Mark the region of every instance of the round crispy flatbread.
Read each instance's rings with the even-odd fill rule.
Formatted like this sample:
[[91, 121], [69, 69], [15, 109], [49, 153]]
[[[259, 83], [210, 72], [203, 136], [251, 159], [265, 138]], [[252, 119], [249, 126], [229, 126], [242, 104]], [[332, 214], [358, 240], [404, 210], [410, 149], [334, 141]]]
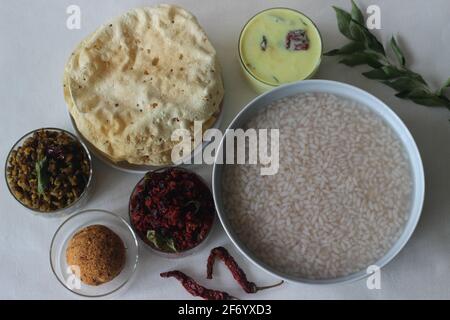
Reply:
[[81, 134], [94, 146], [114, 161], [126, 161], [132, 164], [158, 165], [171, 164], [171, 149], [180, 141], [172, 141], [171, 136], [175, 129], [188, 129], [194, 137], [194, 121], [203, 122], [203, 131], [212, 125], [219, 112], [224, 93], [220, 67], [215, 50], [194, 16], [180, 7], [169, 5], [161, 5], [151, 8], [140, 8], [132, 10], [102, 26], [78, 45], [66, 65], [64, 76], [64, 96], [70, 112]]

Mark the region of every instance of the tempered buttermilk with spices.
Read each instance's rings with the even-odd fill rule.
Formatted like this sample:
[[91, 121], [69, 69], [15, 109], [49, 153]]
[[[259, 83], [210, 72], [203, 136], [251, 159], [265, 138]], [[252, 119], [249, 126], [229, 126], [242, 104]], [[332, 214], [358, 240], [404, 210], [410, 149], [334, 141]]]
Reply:
[[215, 215], [215, 209], [212, 195], [208, 187], [196, 174], [181, 168], [165, 168], [165, 169], [149, 172], [137, 185], [130, 198], [130, 219], [134, 228], [142, 240], [156, 250], [167, 253], [180, 253], [192, 249], [201, 243], [207, 236], [212, 227]]

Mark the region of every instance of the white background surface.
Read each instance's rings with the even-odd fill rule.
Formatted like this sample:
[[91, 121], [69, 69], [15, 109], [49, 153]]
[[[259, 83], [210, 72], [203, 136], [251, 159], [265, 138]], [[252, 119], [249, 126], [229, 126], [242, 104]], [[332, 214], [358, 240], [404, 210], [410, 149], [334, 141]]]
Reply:
[[[241, 298], [282, 299], [347, 299], [450, 298], [450, 111], [423, 107], [395, 98], [391, 89], [360, 76], [362, 68], [351, 69], [337, 64], [335, 58], [325, 58], [316, 77], [350, 83], [370, 92], [384, 101], [400, 116], [412, 133], [422, 154], [426, 176], [426, 198], [421, 220], [410, 241], [397, 257], [382, 270], [382, 290], [368, 290], [365, 280], [345, 285], [321, 286], [286, 284], [282, 287], [261, 292], [253, 296], [245, 295], [222, 265], [217, 268], [217, 276], [214, 282], [200, 281], [208, 286], [221, 289]], [[13, 143], [26, 132], [39, 127], [53, 126], [71, 130], [62, 93], [61, 77], [66, 60], [77, 43], [101, 24], [133, 7], [153, 4], [157, 1], [69, 0], [0, 0], [0, 116], [0, 154], [3, 162]], [[325, 50], [336, 48], [346, 42], [337, 29], [332, 4], [348, 9], [351, 4], [346, 0], [295, 0], [291, 1], [231, 0], [174, 0], [197, 16], [216, 48], [223, 68], [226, 92], [224, 125], [228, 123], [240, 109], [256, 95], [241, 77], [236, 50], [239, 32], [247, 20], [258, 11], [272, 6], [286, 6], [301, 10], [315, 21], [322, 33]], [[57, 282], [50, 270], [48, 252], [53, 233], [63, 220], [42, 218], [31, 215], [11, 198], [2, 180], [0, 192], [0, 298], [24, 298], [29, 299], [50, 298], [69, 299], [76, 298]], [[410, 65], [436, 86], [450, 76], [450, 0], [422, 0], [358, 0], [362, 5], [377, 4], [381, 7], [382, 30], [377, 31], [385, 43], [392, 33], [399, 35], [399, 43], [405, 48]], [[127, 299], [184, 299], [190, 297], [176, 281], [159, 278], [159, 272], [180, 268], [197, 279], [204, 279], [205, 263], [208, 253], [207, 249], [193, 256], [177, 260], [162, 259], [141, 247], [141, 259], [136, 279], [130, 288], [121, 297]], [[104, 208], [126, 217], [129, 193], [141, 176], [119, 172], [95, 160], [94, 167], [96, 181], [93, 194], [86, 208]], [[251, 279], [260, 284], [268, 284], [277, 281], [240, 256], [218, 224], [208, 246], [224, 245], [230, 249]], [[65, 9], [71, 4], [80, 5], [82, 13], [82, 30], [67, 30]], [[202, 175], [209, 179], [211, 167], [196, 168]]]

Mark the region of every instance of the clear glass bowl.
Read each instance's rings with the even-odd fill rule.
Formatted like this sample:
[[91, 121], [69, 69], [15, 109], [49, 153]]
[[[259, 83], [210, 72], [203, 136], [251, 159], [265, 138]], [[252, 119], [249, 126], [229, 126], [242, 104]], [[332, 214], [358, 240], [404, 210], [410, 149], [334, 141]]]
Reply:
[[[93, 171], [93, 167], [91, 155], [88, 149], [84, 143], [73, 134], [65, 130], [57, 128], [40, 128], [27, 133], [18, 140], [13, 146], [9, 152], [6, 159], [4, 171], [5, 171], [5, 181], [9, 191], [16, 201], [31, 212], [36, 215], [44, 217], [60, 217], [68, 215], [82, 208], [86, 204], [89, 197], [91, 193], [92, 187]], [[26, 139], [30, 137], [36, 132], [41, 130], [59, 132], [64, 133], [71, 137], [81, 145], [87, 156], [90, 166], [89, 176], [88, 181], [83, 192], [80, 197], [68, 206], [57, 210], [48, 212], [42, 211], [29, 207], [20, 201], [12, 191], [10, 186], [8, 182], [8, 175], [7, 170], [9, 162], [11, 156], [13, 151], [18, 149], [24, 143]]]
[[[50, 263], [52, 271], [59, 282], [68, 290], [73, 293], [82, 297], [91, 298], [99, 298], [114, 294], [117, 295], [124, 292], [130, 283], [137, 267], [139, 258], [138, 247], [138, 241], [134, 232], [130, 225], [121, 217], [113, 213], [104, 210], [96, 209], [82, 211], [70, 217], [58, 228], [53, 237], [50, 248]], [[107, 227], [117, 234], [122, 240], [125, 246], [126, 252], [126, 260], [124, 268], [119, 275], [109, 282], [96, 286], [87, 285], [80, 281], [70, 270], [66, 260], [66, 250], [69, 242], [75, 233], [81, 229], [88, 226], [97, 224], [102, 225]]]
[[266, 81], [257, 77], [247, 66], [244, 60], [242, 49], [243, 41], [243, 37], [246, 30], [249, 25], [260, 15], [269, 11], [278, 10], [283, 10], [295, 12], [305, 19], [309, 20], [314, 28], [317, 32], [320, 39], [321, 50], [320, 55], [317, 60], [314, 69], [306, 77], [302, 78], [298, 78], [297, 81], [305, 80], [310, 79], [315, 75], [320, 65], [322, 59], [323, 53], [323, 40], [320, 31], [315, 23], [307, 15], [300, 11], [291, 8], [283, 7], [275, 7], [263, 10], [257, 13], [246, 22], [240, 33], [238, 41], [238, 55], [242, 73], [247, 81], [250, 85], [257, 93], [261, 94], [265, 92], [285, 84], [287, 83], [274, 84]]
[[[199, 251], [206, 246], [207, 242], [211, 235], [214, 228], [215, 223], [216, 219], [216, 211], [214, 211], [214, 215], [212, 223], [210, 228], [207, 234], [204, 239], [191, 249], [173, 253], [168, 252], [159, 250], [148, 243], [146, 238], [140, 234], [133, 224], [131, 214], [131, 200], [136, 191], [137, 187], [142, 184], [142, 183], [145, 178], [145, 175], [136, 185], [133, 189], [130, 196], [128, 210], [129, 208], [129, 216], [130, 224], [133, 229], [138, 236], [145, 245], [146, 249], [147, 248], [157, 255], [164, 258], [182, 258], [193, 254]], [[198, 177], [205, 186], [209, 186], [203, 178], [192, 171], [181, 167], [175, 167], [179, 170], [183, 170], [189, 173], [194, 174]], [[164, 167], [151, 172], [161, 172], [174, 167]]]

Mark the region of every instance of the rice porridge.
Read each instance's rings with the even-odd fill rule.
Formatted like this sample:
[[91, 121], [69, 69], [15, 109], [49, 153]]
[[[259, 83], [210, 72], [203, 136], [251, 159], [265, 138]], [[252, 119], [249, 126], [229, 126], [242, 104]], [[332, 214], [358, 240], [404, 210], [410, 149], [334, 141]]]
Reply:
[[384, 120], [368, 108], [350, 100], [326, 93], [308, 93], [281, 99], [265, 108], [243, 128], [268, 129], [280, 129], [280, 166], [277, 174], [270, 176], [261, 176], [259, 165], [225, 165], [223, 176], [223, 195], [225, 210], [236, 235], [261, 261], [287, 275], [311, 279], [326, 279], [348, 275], [364, 269], [387, 253], [402, 232], [410, 213], [413, 184], [410, 161], [402, 142]]

